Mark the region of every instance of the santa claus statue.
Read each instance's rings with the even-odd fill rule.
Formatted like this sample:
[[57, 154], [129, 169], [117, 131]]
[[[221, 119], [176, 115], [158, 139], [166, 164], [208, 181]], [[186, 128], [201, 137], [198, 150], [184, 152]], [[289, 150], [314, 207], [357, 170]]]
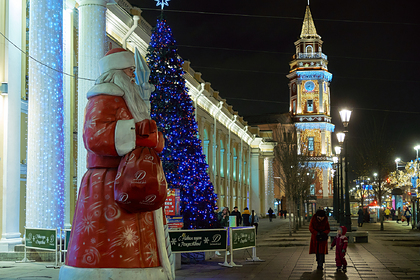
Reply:
[[147, 106], [140, 96], [138, 87], [135, 83], [135, 62], [133, 54], [120, 47], [109, 51], [99, 62], [101, 75], [87, 94], [88, 101], [85, 112], [83, 136], [84, 144], [87, 150], [87, 171], [84, 175], [79, 192], [65, 266], [60, 269], [59, 279], [173, 279], [165, 244], [163, 208], [154, 211], [142, 212], [128, 212], [118, 205], [114, 197], [114, 184], [120, 162], [123, 156], [140, 146], [153, 148], [160, 152], [163, 148], [163, 139], [156, 136], [156, 124], [150, 118]]

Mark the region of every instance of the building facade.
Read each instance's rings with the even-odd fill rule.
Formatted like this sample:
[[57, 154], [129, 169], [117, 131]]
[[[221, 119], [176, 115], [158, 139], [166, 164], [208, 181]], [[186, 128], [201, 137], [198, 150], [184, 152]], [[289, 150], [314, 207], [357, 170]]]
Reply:
[[[141, 16], [142, 11], [123, 0], [68, 0], [58, 1], [0, 0], [0, 116], [0, 206], [2, 210], [0, 217], [0, 251], [12, 251], [15, 245], [21, 243], [25, 226], [50, 228], [71, 227], [78, 187], [86, 168], [86, 154], [81, 135], [84, 111], [87, 99], [85, 94], [99, 75], [98, 62], [111, 46], [124, 46], [133, 53], [136, 47], [145, 57], [152, 27]], [[270, 161], [275, 143], [265, 141], [259, 134], [258, 128], [248, 126], [247, 122], [212, 88], [210, 83], [203, 80], [200, 73], [195, 71], [187, 60], [184, 64], [186, 84], [195, 107], [199, 134], [209, 167], [208, 172], [217, 194], [219, 208], [237, 206], [241, 209], [247, 206], [262, 214], [274, 203]], [[59, 16], [41, 17], [40, 9], [52, 3], [56, 6], [52, 10]], [[54, 44], [38, 44], [50, 40], [51, 34], [48, 26], [54, 26]]]

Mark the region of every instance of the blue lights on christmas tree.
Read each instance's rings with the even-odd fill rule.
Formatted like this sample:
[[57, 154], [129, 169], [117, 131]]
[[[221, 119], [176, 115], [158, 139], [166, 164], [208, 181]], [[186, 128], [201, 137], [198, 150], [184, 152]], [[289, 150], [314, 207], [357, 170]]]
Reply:
[[210, 228], [215, 227], [217, 218], [216, 195], [207, 171], [208, 166], [201, 145], [201, 141], [198, 137], [198, 128], [194, 116], [194, 108], [186, 86], [182, 67], [183, 61], [178, 54], [176, 42], [172, 36], [172, 32], [162, 14], [157, 22], [157, 26], [153, 30], [148, 50], [147, 59], [151, 71], [150, 82], [155, 85], [156, 89], [151, 96], [151, 118], [156, 121], [159, 129], [165, 136], [165, 149], [160, 154], [169, 188], [179, 188], [181, 195], [181, 210], [184, 220], [184, 228]]

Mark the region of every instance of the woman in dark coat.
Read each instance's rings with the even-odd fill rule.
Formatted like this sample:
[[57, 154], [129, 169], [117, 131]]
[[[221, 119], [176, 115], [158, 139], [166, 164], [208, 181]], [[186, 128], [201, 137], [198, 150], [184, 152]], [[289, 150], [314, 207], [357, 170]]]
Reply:
[[318, 210], [312, 218], [310, 222], [309, 229], [311, 233], [311, 238], [309, 254], [316, 254], [316, 259], [318, 264], [317, 269], [321, 270], [323, 269], [323, 265], [325, 261], [325, 254], [328, 254], [328, 235], [330, 231], [330, 227], [329, 224], [328, 219], [324, 210]]
[[362, 208], [363, 207], [359, 207], [358, 214], [358, 226], [361, 227], [363, 226], [364, 218], [364, 212]]

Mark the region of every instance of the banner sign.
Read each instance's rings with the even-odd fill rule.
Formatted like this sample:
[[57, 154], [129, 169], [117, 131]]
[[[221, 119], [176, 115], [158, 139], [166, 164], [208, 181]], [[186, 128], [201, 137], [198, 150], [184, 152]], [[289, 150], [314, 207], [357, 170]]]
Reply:
[[169, 229], [182, 229], [184, 225], [183, 221], [183, 217], [181, 216], [167, 216], [167, 222]]
[[169, 231], [172, 252], [178, 253], [183, 252], [187, 252], [220, 251], [225, 251], [227, 248], [227, 229], [198, 229], [196, 230], [181, 230]]
[[180, 190], [178, 189], [168, 189], [166, 201], [165, 199], [165, 215], [168, 216], [179, 216], [180, 214]]
[[29, 248], [37, 248], [47, 250], [51, 250], [56, 251], [57, 247], [57, 238], [56, 240], [57, 233], [55, 229], [46, 229], [30, 228], [26, 228], [25, 241], [25, 246]]
[[70, 238], [71, 230], [64, 230], [65, 234], [65, 241], [66, 239], [64, 250], [67, 250], [68, 248], [68, 246]]
[[242, 249], [248, 248], [257, 246], [256, 245], [256, 239], [255, 228], [253, 227], [238, 227], [234, 228], [231, 228], [232, 232], [232, 248], [233, 250]]

